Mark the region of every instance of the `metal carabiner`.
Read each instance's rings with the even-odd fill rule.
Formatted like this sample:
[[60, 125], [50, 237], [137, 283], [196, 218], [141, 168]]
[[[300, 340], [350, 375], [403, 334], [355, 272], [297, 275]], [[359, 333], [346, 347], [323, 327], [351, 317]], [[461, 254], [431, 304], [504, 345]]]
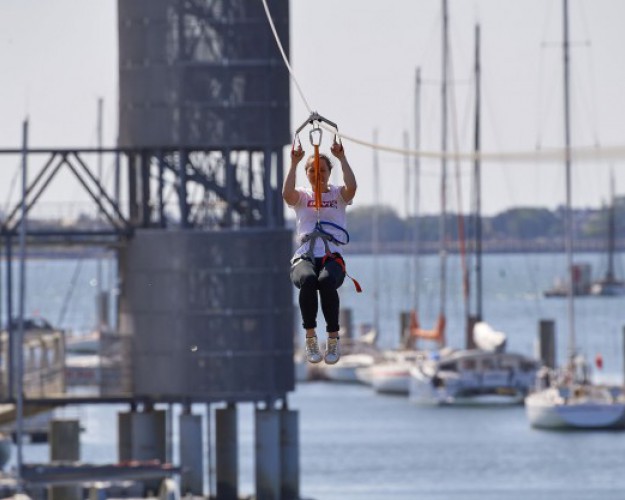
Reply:
[[[322, 129], [317, 125], [316, 127], [310, 130], [309, 134], [309, 138], [312, 146], [320, 146], [322, 138]], [[314, 134], [318, 132], [318, 142], [315, 142]]]
[[295, 134], [292, 145], [292, 149], [291, 150], [292, 152], [295, 151], [297, 144], [301, 149], [301, 141], [298, 134]]

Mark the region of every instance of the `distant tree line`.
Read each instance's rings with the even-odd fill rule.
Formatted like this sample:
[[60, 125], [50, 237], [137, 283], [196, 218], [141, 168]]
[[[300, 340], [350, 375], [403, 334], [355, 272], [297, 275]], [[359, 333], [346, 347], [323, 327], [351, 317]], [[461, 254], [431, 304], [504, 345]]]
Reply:
[[[388, 206], [380, 206], [377, 211], [373, 206], [351, 208], [348, 219], [351, 241], [362, 247], [369, 245], [373, 238], [374, 216], [378, 221], [378, 235], [382, 246], [406, 245], [413, 241], [418, 230], [419, 244], [433, 250], [440, 240], [440, 215], [421, 215], [418, 221], [413, 216], [406, 219], [399, 216], [395, 210]], [[553, 211], [545, 208], [519, 207], [506, 210], [493, 216], [482, 217], [481, 224], [482, 240], [486, 249], [497, 243], [504, 247], [506, 243], [524, 242], [529, 243], [545, 242], [557, 247], [563, 243], [565, 207], [559, 207]], [[597, 209], [574, 209], [572, 213], [574, 238], [578, 242], [594, 242], [598, 250], [607, 243], [608, 234], [609, 206]], [[446, 241], [458, 244], [459, 234], [463, 233], [465, 241], [475, 240], [476, 231], [476, 217], [451, 213], [446, 216]], [[616, 199], [615, 208], [615, 235], [618, 242], [625, 226], [622, 222], [625, 218], [625, 197]]]

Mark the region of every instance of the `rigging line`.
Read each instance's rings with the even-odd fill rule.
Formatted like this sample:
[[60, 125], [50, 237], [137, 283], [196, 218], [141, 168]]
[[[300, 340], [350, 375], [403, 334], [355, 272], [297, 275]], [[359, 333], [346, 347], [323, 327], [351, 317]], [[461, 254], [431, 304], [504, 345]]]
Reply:
[[271, 28], [273, 35], [284, 62], [294, 83], [301, 98], [309, 113], [312, 113], [312, 109], [307, 100], [292, 69], [281, 42], [277, 32], [270, 12], [266, 0], [262, 0], [263, 5], [267, 19]]

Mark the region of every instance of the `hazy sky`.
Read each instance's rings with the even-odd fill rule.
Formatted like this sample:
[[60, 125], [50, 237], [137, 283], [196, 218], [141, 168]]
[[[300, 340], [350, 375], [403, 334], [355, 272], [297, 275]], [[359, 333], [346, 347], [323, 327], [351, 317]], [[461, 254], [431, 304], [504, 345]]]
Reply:
[[[311, 107], [334, 121], [344, 133], [370, 142], [374, 129], [378, 129], [380, 143], [402, 148], [404, 131], [410, 135], [410, 148], [414, 148], [414, 84], [416, 67], [422, 71], [421, 149], [431, 151], [440, 149], [441, 0], [291, 0], [291, 58], [294, 72]], [[0, 5], [0, 63], [3, 75], [0, 86], [0, 148], [20, 147], [22, 119], [29, 115], [32, 147], [95, 146], [97, 97], [105, 99], [104, 145], [114, 145], [117, 126], [117, 27], [116, 0], [1, 0]], [[562, 0], [449, 0], [453, 76], [449, 149], [470, 150], [472, 131], [472, 75], [475, 23], [480, 22], [482, 35], [482, 149], [486, 152], [531, 151], [538, 147], [560, 147], [563, 143], [562, 120]], [[574, 145], [625, 145], [625, 58], [619, 53], [625, 45], [625, 2], [621, 0], [570, 0], [572, 79], [572, 124]], [[510, 206], [525, 205], [554, 207], [564, 200], [562, 164], [528, 161], [515, 163], [488, 162], [483, 165], [483, 211], [489, 215]], [[345, 147], [360, 184], [356, 204], [371, 204], [376, 195], [403, 215], [405, 208], [404, 158], [400, 155], [379, 152], [381, 179], [376, 187], [372, 181], [372, 149], [346, 142]], [[609, 167], [617, 172], [617, 193], [625, 192], [625, 158], [598, 159], [576, 164], [574, 171], [574, 205], [597, 206], [607, 197]], [[439, 208], [439, 161], [423, 160], [421, 211], [435, 214]], [[292, 85], [292, 129], [301, 123], [309, 113]], [[7, 187], [17, 165], [15, 158], [2, 164], [0, 202], [4, 205]], [[461, 164], [462, 204], [467, 208], [470, 164]], [[457, 206], [456, 188], [450, 182], [450, 208]], [[450, 175], [455, 177], [455, 163], [449, 163]], [[326, 135], [322, 149], [329, 146], [330, 137]], [[59, 198], [68, 195], [58, 188]]]

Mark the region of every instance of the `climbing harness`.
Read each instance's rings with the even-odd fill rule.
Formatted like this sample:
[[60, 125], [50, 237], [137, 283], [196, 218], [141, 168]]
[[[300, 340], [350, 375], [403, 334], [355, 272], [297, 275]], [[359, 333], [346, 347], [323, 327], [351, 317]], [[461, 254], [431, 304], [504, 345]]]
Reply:
[[[318, 239], [322, 239], [325, 250], [325, 254], [322, 260], [322, 267], [328, 259], [334, 260], [342, 269], [346, 276], [350, 278], [354, 284], [357, 293], [362, 292], [362, 288], [358, 281], [352, 277], [347, 272], [345, 262], [343, 258], [340, 254], [331, 252], [329, 245], [330, 242], [338, 245], [346, 245], [349, 241], [349, 234], [345, 229], [336, 224], [325, 221], [317, 221], [315, 228], [312, 232], [305, 235], [301, 240], [302, 244], [308, 243], [308, 250], [303, 254], [302, 258], [314, 263], [314, 248]], [[334, 227], [343, 232], [346, 237], [344, 241], [338, 240], [335, 236], [323, 229], [323, 225], [328, 225]]]

